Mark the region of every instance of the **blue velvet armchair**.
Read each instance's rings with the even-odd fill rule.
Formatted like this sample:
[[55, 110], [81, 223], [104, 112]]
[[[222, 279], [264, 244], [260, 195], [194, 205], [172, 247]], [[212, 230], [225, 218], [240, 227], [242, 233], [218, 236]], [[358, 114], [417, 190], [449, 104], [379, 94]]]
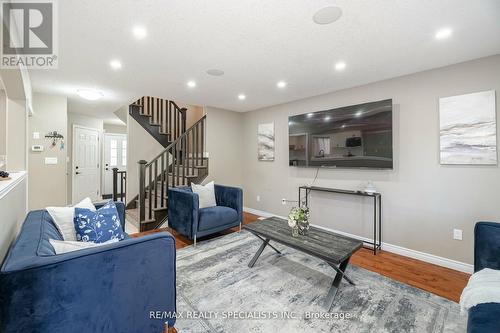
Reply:
[[[7, 254], [0, 271], [0, 333], [28, 332], [51, 333], [86, 332], [104, 333], [131, 332], [161, 332], [168, 320], [169, 326], [174, 326], [175, 318], [158, 317], [154, 312], [159, 311], [167, 313], [176, 311], [176, 259], [175, 240], [169, 233], [159, 233], [137, 238], [128, 238], [117, 243], [56, 255], [48, 239], [63, 239], [46, 210], [31, 211], [26, 218], [19, 235]], [[117, 202], [117, 207], [123, 227], [125, 221], [124, 204]]]
[[[488, 268], [500, 270], [500, 223], [486, 222], [479, 222], [475, 225], [474, 236], [474, 271], [476, 272], [484, 268]], [[469, 311], [467, 333], [487, 333], [500, 332], [500, 303], [483, 303], [472, 307]]]
[[198, 194], [193, 193], [190, 187], [179, 187], [169, 189], [168, 196], [168, 220], [169, 226], [181, 234], [193, 240], [195, 245], [197, 238], [215, 233], [230, 228], [238, 226], [241, 228], [241, 224], [243, 220], [243, 194], [242, 189], [234, 187], [215, 185], [215, 193], [217, 206], [199, 209], [199, 199]]

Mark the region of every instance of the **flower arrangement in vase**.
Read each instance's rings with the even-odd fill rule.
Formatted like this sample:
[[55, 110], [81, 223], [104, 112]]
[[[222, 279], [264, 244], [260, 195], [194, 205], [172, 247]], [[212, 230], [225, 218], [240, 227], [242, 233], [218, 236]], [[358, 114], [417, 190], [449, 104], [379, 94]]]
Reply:
[[292, 229], [292, 237], [298, 237], [298, 235], [306, 235], [309, 229], [309, 211], [308, 207], [305, 206], [301, 207], [295, 207], [290, 210], [288, 217], [288, 224]]

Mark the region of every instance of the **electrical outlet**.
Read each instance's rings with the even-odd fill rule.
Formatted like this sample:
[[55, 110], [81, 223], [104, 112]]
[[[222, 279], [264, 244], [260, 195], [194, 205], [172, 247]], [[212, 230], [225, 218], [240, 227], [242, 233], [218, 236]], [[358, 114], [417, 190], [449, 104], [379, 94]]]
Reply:
[[283, 198], [282, 201], [282, 205], [286, 205], [287, 200], [285, 199], [287, 198]]
[[453, 239], [458, 240], [462, 240], [463, 231], [460, 229], [453, 229]]
[[259, 202], [260, 202], [260, 198], [261, 200], [260, 195], [257, 195], [256, 197], [256, 201]]

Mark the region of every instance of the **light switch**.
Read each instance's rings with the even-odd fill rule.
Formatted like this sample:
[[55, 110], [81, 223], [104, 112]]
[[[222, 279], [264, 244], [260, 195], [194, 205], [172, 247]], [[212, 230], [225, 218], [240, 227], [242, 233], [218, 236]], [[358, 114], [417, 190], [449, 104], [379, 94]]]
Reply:
[[33, 139], [40, 139], [40, 133], [38, 132], [33, 132]]
[[34, 152], [43, 152], [44, 150], [44, 146], [42, 145], [33, 145], [31, 149]]
[[54, 165], [58, 163], [58, 161], [57, 157], [46, 157], [45, 160], [45, 164], [48, 165]]

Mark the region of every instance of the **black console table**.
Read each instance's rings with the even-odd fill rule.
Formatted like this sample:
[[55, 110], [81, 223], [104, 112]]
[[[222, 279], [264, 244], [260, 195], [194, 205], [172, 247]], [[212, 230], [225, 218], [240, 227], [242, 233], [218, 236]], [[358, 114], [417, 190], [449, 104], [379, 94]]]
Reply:
[[382, 203], [381, 194], [376, 192], [372, 193], [361, 191], [357, 191], [338, 189], [321, 187], [309, 186], [299, 186], [299, 207], [302, 202], [302, 191], [305, 191], [305, 204], [308, 208], [308, 201], [309, 193], [312, 191], [326, 192], [339, 194], [352, 195], [366, 197], [373, 197], [373, 241], [362, 241], [365, 243], [370, 245], [370, 249], [373, 249], [374, 256], [378, 252], [376, 251], [381, 249], [382, 238], [381, 225], [381, 215]]

